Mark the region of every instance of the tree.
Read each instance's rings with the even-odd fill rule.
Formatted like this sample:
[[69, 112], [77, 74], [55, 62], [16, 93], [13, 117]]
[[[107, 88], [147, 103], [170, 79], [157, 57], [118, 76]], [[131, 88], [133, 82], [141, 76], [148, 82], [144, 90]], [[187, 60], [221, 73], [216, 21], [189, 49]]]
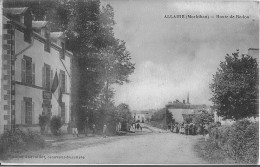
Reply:
[[173, 116], [171, 112], [170, 113], [168, 109], [166, 109], [166, 124], [169, 125], [173, 122]]
[[235, 120], [247, 117], [258, 116], [258, 76], [258, 65], [256, 59], [255, 59], [248, 55], [240, 55], [238, 50], [231, 55], [227, 54], [225, 61], [221, 62], [219, 67], [215, 75], [213, 75], [213, 82], [210, 86], [213, 96], [211, 99], [216, 107], [217, 109], [217, 114], [225, 119], [233, 119]]
[[192, 117], [191, 118], [188, 114], [185, 118], [184, 116], [184, 121], [185, 123], [190, 124], [192, 121], [193, 120]]
[[113, 96], [113, 90], [111, 86], [114, 84], [119, 84], [121, 85], [129, 82], [128, 78], [131, 73], [133, 73], [134, 69], [134, 64], [129, 61], [131, 60], [130, 53], [126, 50], [125, 43], [125, 42], [117, 40], [114, 46], [110, 46], [105, 48], [106, 49], [101, 49], [100, 55], [100, 60], [102, 61], [102, 65], [99, 70], [100, 70], [100, 78], [105, 84], [105, 86], [102, 91], [103, 95], [103, 98], [105, 103], [109, 101]]
[[127, 131], [128, 130], [127, 128], [127, 124], [132, 124], [134, 121], [132, 115], [130, 111], [129, 105], [124, 103], [122, 103], [117, 106], [117, 110], [119, 118], [119, 122], [121, 122], [121, 130]]
[[195, 115], [192, 120], [193, 123], [197, 126], [202, 125], [200, 124], [212, 123], [214, 120], [214, 115], [206, 112], [203, 112], [199, 114], [195, 114]]
[[125, 122], [129, 123], [133, 122], [133, 118], [131, 113], [130, 110], [129, 105], [124, 103], [122, 103], [117, 106], [117, 111], [119, 115], [119, 121], [121, 122]]
[[169, 125], [173, 120], [173, 118], [172, 113], [167, 110], [166, 108], [161, 108], [163, 109], [160, 109], [151, 116], [151, 121], [155, 121], [156, 122], [161, 123], [165, 126]]

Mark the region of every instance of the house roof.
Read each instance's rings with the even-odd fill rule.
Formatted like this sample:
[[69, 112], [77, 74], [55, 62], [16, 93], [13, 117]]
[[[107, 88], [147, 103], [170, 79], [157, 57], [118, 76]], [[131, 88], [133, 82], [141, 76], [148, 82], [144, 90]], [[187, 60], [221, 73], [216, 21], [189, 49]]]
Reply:
[[48, 22], [49, 21], [32, 21], [32, 27], [34, 28], [38, 28], [36, 29], [40, 28], [38, 29], [45, 27], [46, 27], [46, 26]]
[[17, 15], [21, 15], [25, 13], [27, 11], [28, 7], [23, 7], [21, 8], [3, 8], [3, 13], [6, 14]]
[[51, 32], [50, 34], [50, 38], [54, 39], [63, 38], [64, 38], [64, 33], [62, 32]]

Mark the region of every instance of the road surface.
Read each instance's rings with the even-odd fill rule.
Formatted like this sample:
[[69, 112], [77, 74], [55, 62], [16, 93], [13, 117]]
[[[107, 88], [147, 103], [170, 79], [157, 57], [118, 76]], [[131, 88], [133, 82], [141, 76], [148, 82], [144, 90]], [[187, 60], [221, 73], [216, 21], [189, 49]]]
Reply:
[[[25, 158], [26, 154], [22, 155], [24, 158], [16, 158], [10, 159], [5, 162], [10, 163], [17, 163], [21, 164], [25, 163], [48, 164], [203, 164], [208, 163], [197, 156], [193, 149], [193, 146], [198, 138], [202, 136], [187, 136], [178, 134], [152, 131], [154, 133], [144, 133], [144, 135], [128, 136], [123, 137], [119, 139], [101, 143], [84, 146], [80, 148], [56, 153], [51, 153], [39, 155], [35, 154]], [[114, 137], [107, 137], [112, 139]]]

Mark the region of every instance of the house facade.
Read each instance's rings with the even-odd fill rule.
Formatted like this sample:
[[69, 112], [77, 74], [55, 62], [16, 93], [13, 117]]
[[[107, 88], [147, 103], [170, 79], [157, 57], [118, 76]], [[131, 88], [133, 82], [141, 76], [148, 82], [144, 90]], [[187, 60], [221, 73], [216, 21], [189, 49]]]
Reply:
[[191, 104], [189, 101], [189, 96], [187, 97], [187, 101], [186, 103], [184, 99], [183, 102], [178, 101], [178, 100], [171, 102], [170, 102], [166, 105], [166, 109], [170, 112], [172, 113], [173, 119], [176, 121], [174, 122], [182, 123], [186, 117], [190, 117], [193, 118], [196, 114], [200, 114], [200, 111], [203, 110], [207, 111], [208, 113], [212, 113], [210, 106], [203, 104], [202, 105], [198, 104]]
[[[3, 8], [2, 23], [2, 55], [0, 63], [1, 65], [1, 93], [0, 134], [7, 130], [13, 129], [18, 127], [21, 128], [39, 129], [39, 115], [47, 115], [51, 116], [60, 115], [65, 126], [70, 122], [71, 81], [71, 61], [72, 53], [66, 50], [65, 49], [65, 44], [63, 32], [50, 32], [48, 28], [48, 21], [33, 21], [31, 13], [28, 8]], [[55, 92], [51, 91], [55, 74], [58, 78], [58, 87]]]
[[135, 122], [137, 122], [144, 123], [146, 120], [145, 114], [138, 113], [134, 113], [133, 116]]

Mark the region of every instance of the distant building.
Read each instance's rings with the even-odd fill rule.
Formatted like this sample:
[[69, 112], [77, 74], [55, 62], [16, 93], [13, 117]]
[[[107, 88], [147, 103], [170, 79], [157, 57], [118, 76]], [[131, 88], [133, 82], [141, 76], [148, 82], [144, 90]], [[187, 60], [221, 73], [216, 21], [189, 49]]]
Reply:
[[184, 99], [183, 102], [181, 102], [178, 100], [171, 102], [170, 102], [166, 105], [166, 109], [170, 112], [171, 112], [175, 121], [175, 122], [182, 123], [186, 117], [193, 117], [197, 114], [201, 114], [200, 113], [201, 110], [205, 110], [210, 113], [212, 111], [210, 107], [210, 106], [204, 104], [202, 105], [196, 105], [190, 104], [189, 99], [189, 94], [187, 98], [187, 102], [186, 104]]
[[[36, 130], [39, 130], [39, 115], [48, 115], [50, 116], [57, 115], [61, 116], [63, 122], [67, 125], [70, 120], [70, 93], [71, 61], [72, 53], [66, 50], [65, 49], [65, 44], [63, 32], [50, 32], [47, 21], [33, 21], [30, 9], [25, 7], [26, 8], [4, 8], [1, 16], [2, 22], [1, 36], [2, 38], [1, 64], [0, 68], [1, 82], [0, 125], [0, 134], [7, 130], [18, 128], [28, 128]], [[58, 88], [61, 93], [59, 93], [59, 97], [52, 94], [51, 89], [56, 72], [58, 77]], [[59, 103], [57, 99], [61, 99]]]
[[135, 122], [139, 122], [144, 123], [146, 121], [146, 117], [145, 114], [135, 113], [134, 112], [133, 117]]

